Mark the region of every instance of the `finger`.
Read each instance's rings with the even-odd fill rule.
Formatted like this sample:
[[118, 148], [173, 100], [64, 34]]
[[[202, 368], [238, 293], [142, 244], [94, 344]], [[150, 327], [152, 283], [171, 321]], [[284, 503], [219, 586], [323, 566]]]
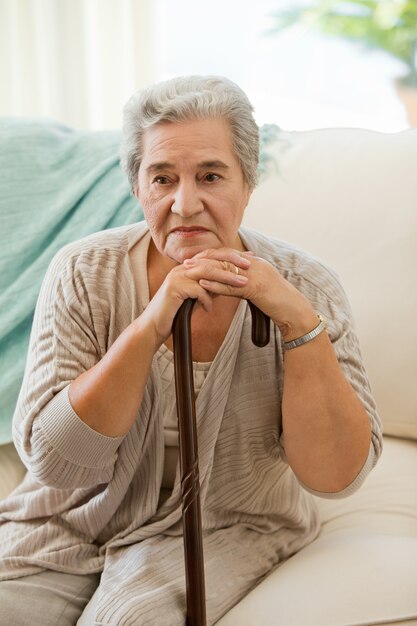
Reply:
[[189, 275], [189, 272], [185, 271], [182, 265], [178, 265], [169, 272], [163, 283], [164, 291], [168, 300], [174, 298], [179, 308], [186, 299], [195, 299], [199, 305], [203, 307], [209, 313], [212, 307], [212, 295], [198, 283], [198, 278]]
[[248, 281], [248, 277], [242, 273], [244, 269], [240, 269], [235, 265], [226, 261], [214, 262], [210, 260], [201, 259], [200, 262], [196, 262], [196, 264], [187, 268], [184, 275], [189, 279], [199, 281], [203, 279], [237, 287], [245, 286]]
[[195, 299], [199, 305], [203, 307], [206, 312], [210, 312], [212, 309], [212, 294], [205, 289], [200, 285], [198, 281], [192, 280], [194, 281], [187, 281], [187, 284], [181, 289], [180, 300], [184, 301], [189, 298]]
[[213, 297], [211, 293], [198, 283], [200, 290], [198, 296], [197, 301], [203, 308], [209, 314], [212, 310], [213, 301]]
[[190, 259], [183, 262], [186, 264], [191, 264], [191, 261], [205, 258], [215, 260], [223, 261], [227, 261], [243, 269], [248, 269], [250, 266], [250, 259], [245, 256], [243, 252], [236, 250], [228, 248], [220, 248], [218, 249], [209, 249], [205, 251], [200, 252]]
[[246, 278], [246, 282], [238, 286], [212, 280], [200, 279], [199, 283], [204, 289], [213, 294], [218, 295], [225, 295], [234, 296], [245, 297], [242, 292], [242, 288], [246, 286], [247, 278], [243, 277]]
[[221, 267], [225, 270], [229, 271], [233, 273], [239, 273], [238, 269], [243, 270], [248, 270], [251, 264], [249, 260], [248, 260], [243, 257], [238, 257], [238, 258], [234, 255], [230, 255], [226, 258], [223, 256], [219, 255], [216, 259], [213, 256], [207, 257], [202, 256], [198, 258], [194, 257], [183, 262], [183, 266], [187, 269], [195, 267], [201, 267], [201, 263], [205, 261], [212, 261], [220, 263]]

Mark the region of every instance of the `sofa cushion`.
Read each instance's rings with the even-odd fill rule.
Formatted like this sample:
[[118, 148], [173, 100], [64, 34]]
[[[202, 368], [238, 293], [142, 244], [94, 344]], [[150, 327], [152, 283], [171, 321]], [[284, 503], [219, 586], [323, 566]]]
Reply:
[[311, 544], [283, 563], [223, 618], [218, 622], [218, 626], [274, 626], [279, 623], [288, 626], [360, 626], [417, 619], [417, 470], [417, 443], [388, 437], [385, 442], [384, 453], [360, 490], [350, 497], [342, 500], [317, 500], [323, 522], [319, 537]]
[[417, 344], [417, 248], [417, 180], [415, 170], [417, 159], [417, 129], [392, 134], [356, 129], [324, 129], [304, 132], [278, 132], [276, 141], [266, 147], [270, 159], [266, 163], [270, 173], [253, 193], [244, 221], [246, 225], [304, 248], [334, 268], [339, 275], [351, 302], [365, 364], [382, 419], [385, 434], [417, 439], [417, 387], [415, 383], [415, 351]]

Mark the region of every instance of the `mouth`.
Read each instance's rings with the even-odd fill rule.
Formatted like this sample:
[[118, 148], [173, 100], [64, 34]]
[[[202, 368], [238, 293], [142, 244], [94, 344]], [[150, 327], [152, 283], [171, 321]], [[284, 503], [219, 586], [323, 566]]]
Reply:
[[171, 230], [170, 233], [181, 237], [190, 237], [199, 235], [207, 233], [209, 231], [205, 228], [200, 226], [192, 226], [188, 227], [182, 226]]

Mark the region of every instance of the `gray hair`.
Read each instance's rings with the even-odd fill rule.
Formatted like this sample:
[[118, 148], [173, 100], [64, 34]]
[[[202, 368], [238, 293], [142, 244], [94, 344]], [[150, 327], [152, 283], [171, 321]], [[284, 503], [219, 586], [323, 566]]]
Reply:
[[143, 136], [146, 129], [156, 124], [208, 118], [223, 118], [230, 124], [233, 147], [240, 164], [244, 178], [251, 191], [256, 186], [259, 157], [259, 129], [253, 117], [253, 107], [243, 90], [227, 78], [215, 76], [182, 76], [158, 83], [134, 94], [128, 101], [123, 110], [123, 127], [120, 152], [121, 165], [128, 177], [132, 192], [136, 190], [138, 172], [143, 156]]

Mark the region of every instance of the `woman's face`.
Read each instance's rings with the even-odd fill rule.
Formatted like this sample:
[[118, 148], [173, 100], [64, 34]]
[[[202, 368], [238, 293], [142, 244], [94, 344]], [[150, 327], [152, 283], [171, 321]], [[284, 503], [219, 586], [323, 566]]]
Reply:
[[205, 119], [174, 123], [160, 123], [146, 130], [143, 141], [143, 159], [139, 169], [136, 195], [143, 208], [145, 217], [151, 232], [153, 242], [158, 252], [179, 263], [208, 248], [230, 247], [237, 249], [243, 249], [237, 232], [250, 196], [250, 192], [233, 149], [231, 131], [227, 122], [222, 119]]

